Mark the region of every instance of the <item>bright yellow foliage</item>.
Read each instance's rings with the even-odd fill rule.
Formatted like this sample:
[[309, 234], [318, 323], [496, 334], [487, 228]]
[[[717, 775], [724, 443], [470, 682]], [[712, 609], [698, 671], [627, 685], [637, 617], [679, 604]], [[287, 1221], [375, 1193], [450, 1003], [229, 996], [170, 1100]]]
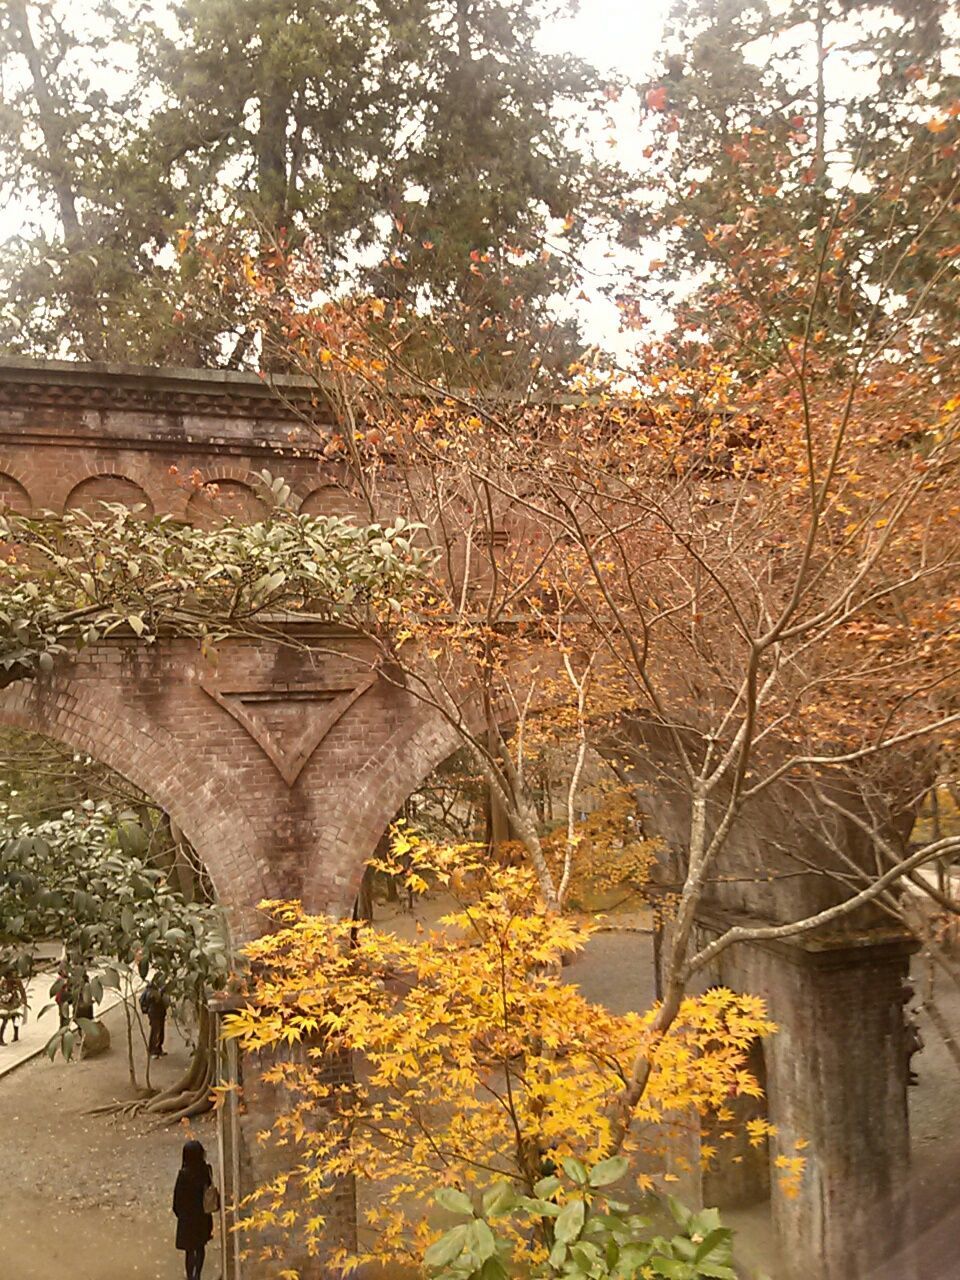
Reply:
[[[563, 975], [560, 958], [582, 950], [591, 928], [545, 910], [529, 870], [485, 866], [482, 849], [464, 846], [434, 855], [429, 875], [446, 883], [463, 905], [436, 931], [410, 942], [370, 926], [304, 913], [297, 903], [262, 903], [280, 926], [245, 949], [252, 966], [249, 1005], [229, 1019], [226, 1032], [248, 1051], [281, 1049], [265, 1077], [285, 1090], [289, 1105], [275, 1124], [273, 1138], [288, 1145], [287, 1172], [255, 1197], [249, 1220], [251, 1228], [291, 1213], [308, 1240], [318, 1240], [332, 1181], [349, 1174], [376, 1185], [361, 1258], [420, 1257], [435, 1235], [423, 1209], [439, 1183], [478, 1188], [506, 1177], [528, 1191], [561, 1155], [574, 1155], [591, 1165], [610, 1153], [611, 1115], [638, 1050], [645, 1045], [655, 1065], [624, 1144], [638, 1188], [647, 1188], [659, 1167], [650, 1154], [664, 1121], [719, 1108], [735, 1092], [759, 1092], [743, 1063], [752, 1040], [773, 1030], [760, 1000], [719, 990], [685, 1000], [676, 1022], [659, 1042], [649, 1032], [653, 1011], [619, 1016], [585, 1000], [575, 985], [576, 968]], [[427, 876], [424, 847], [401, 833], [392, 854], [413, 878]], [[330, 1062], [352, 1065], [352, 1083], [331, 1082]]]

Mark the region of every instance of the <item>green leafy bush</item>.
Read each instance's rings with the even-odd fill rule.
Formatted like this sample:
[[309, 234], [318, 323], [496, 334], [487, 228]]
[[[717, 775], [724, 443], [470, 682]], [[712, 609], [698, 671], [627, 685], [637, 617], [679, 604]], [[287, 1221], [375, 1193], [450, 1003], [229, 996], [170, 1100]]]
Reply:
[[671, 1196], [664, 1203], [679, 1230], [671, 1235], [656, 1232], [654, 1215], [635, 1213], [625, 1201], [612, 1198], [606, 1189], [626, 1176], [628, 1161], [616, 1155], [588, 1169], [577, 1159], [563, 1159], [562, 1167], [571, 1188], [559, 1176], [549, 1175], [536, 1184], [533, 1196], [521, 1195], [509, 1182], [498, 1183], [484, 1194], [479, 1206], [463, 1191], [445, 1188], [436, 1193], [436, 1204], [463, 1219], [447, 1231], [427, 1250], [424, 1261], [434, 1280], [505, 1280], [522, 1272], [516, 1261], [517, 1236], [530, 1240], [530, 1264], [522, 1269], [523, 1275], [544, 1280], [559, 1276], [569, 1280], [627, 1280], [660, 1276], [668, 1280], [737, 1280], [732, 1264], [731, 1231], [721, 1226], [717, 1209], [690, 1211]]

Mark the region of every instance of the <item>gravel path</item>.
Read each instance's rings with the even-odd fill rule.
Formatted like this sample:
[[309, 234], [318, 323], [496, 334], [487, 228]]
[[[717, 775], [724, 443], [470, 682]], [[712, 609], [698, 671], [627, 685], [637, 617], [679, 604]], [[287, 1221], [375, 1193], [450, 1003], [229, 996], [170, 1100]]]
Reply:
[[[0, 1235], [6, 1243], [0, 1274], [18, 1280], [176, 1280], [183, 1276], [183, 1255], [174, 1251], [174, 1223], [170, 1205], [185, 1129], [151, 1131], [143, 1121], [122, 1121], [85, 1114], [90, 1108], [129, 1093], [121, 1011], [115, 1008], [104, 1017], [113, 1038], [112, 1050], [103, 1057], [69, 1063], [38, 1057], [0, 1080]], [[179, 1077], [188, 1060], [187, 1049], [168, 1022], [168, 1056], [154, 1066], [154, 1083], [162, 1087]], [[204, 1117], [193, 1130], [215, 1159], [216, 1144], [212, 1118]], [[216, 1280], [220, 1272], [216, 1239], [209, 1250], [203, 1280]]]

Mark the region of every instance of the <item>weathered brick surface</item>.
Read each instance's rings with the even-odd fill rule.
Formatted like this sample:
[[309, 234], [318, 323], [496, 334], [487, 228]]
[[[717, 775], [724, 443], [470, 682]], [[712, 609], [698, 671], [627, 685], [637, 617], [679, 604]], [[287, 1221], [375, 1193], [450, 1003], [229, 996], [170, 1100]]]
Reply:
[[152, 512], [201, 521], [209, 516], [209, 505], [190, 478], [218, 484], [222, 492], [222, 508], [233, 514], [254, 515], [263, 508], [257, 493], [257, 474], [264, 469], [283, 475], [292, 488], [294, 503], [310, 512], [339, 513], [351, 507], [339, 467], [318, 457], [326, 428], [318, 410], [314, 432], [257, 379], [183, 372], [169, 377], [153, 370], [140, 374], [99, 370], [97, 366], [71, 366], [0, 360], [0, 498], [18, 511], [62, 510], [103, 500], [145, 504]]
[[[234, 641], [221, 645], [216, 667], [204, 661], [194, 643], [172, 637], [147, 650], [132, 637], [111, 639], [60, 665], [51, 677], [13, 686], [0, 696], [0, 716], [8, 723], [52, 736], [113, 766], [169, 810], [202, 856], [240, 937], [261, 928], [255, 907], [262, 897], [303, 897], [310, 908], [348, 908], [363, 863], [407, 795], [456, 745], [417, 703], [387, 682], [376, 681], [351, 704], [312, 751], [289, 766], [290, 746], [330, 702], [370, 676], [370, 654], [357, 639], [329, 634], [320, 638], [333, 651], [310, 662], [287, 647]], [[254, 519], [264, 511], [256, 476], [264, 468], [284, 477], [305, 511], [342, 514], [358, 507], [337, 469], [317, 455], [325, 428], [319, 413], [315, 434], [257, 379], [181, 373], [169, 375], [9, 361], [0, 363], [0, 499], [18, 511], [94, 509], [99, 501], [121, 502], [204, 525], [226, 514]], [[218, 485], [215, 498], [198, 483]]]
[[[421, 705], [388, 682], [374, 681], [330, 728], [290, 786], [255, 733], [266, 724], [282, 749], [287, 734], [299, 735], [303, 718], [327, 707], [329, 697], [370, 679], [370, 655], [359, 640], [332, 632], [322, 640], [330, 651], [308, 665], [291, 648], [236, 640], [221, 644], [216, 667], [204, 660], [194, 642], [171, 637], [148, 649], [132, 638], [115, 638], [88, 648], [48, 677], [14, 684], [0, 695], [0, 720], [53, 737], [110, 765], [162, 805], [180, 825], [208, 867], [219, 896], [246, 933], [256, 924], [252, 910], [262, 897], [303, 898], [308, 907], [346, 909], [353, 898], [363, 862], [406, 796], [456, 746], [452, 738], [428, 718]], [[214, 698], [213, 692], [223, 689], [225, 699], [251, 699], [252, 732]]]
[[[768, 1110], [777, 1131], [770, 1143], [770, 1157], [804, 1155], [806, 1161], [798, 1194], [786, 1193], [774, 1163], [770, 1180], [773, 1217], [783, 1257], [783, 1280], [869, 1280], [883, 1260], [904, 1255], [910, 1236], [910, 1208], [906, 1193], [909, 1150], [906, 1041], [901, 996], [913, 947], [909, 939], [877, 934], [850, 938], [787, 941], [732, 949], [724, 953], [712, 977], [727, 987], [764, 996], [779, 1029], [763, 1044]], [[734, 1205], [743, 1189], [740, 1170], [727, 1180], [722, 1166], [704, 1182], [704, 1196]], [[911, 1280], [913, 1272], [905, 1261], [902, 1280]], [[706, 929], [701, 940], [715, 935], [716, 928]]]
[[[148, 648], [120, 634], [61, 662], [50, 676], [13, 685], [0, 694], [0, 721], [52, 737], [114, 768], [170, 812], [203, 859], [230, 920], [235, 943], [261, 932], [266, 924], [256, 905], [264, 898], [301, 898], [310, 909], [349, 910], [366, 859], [406, 797], [458, 745], [441, 721], [388, 680], [371, 678], [371, 651], [358, 637], [326, 627], [310, 660], [284, 644], [234, 640], [220, 644], [215, 665], [203, 658], [196, 643], [170, 636]], [[109, 500], [208, 527], [225, 514], [255, 520], [264, 510], [256, 476], [264, 468], [288, 481], [295, 505], [309, 514], [354, 514], [360, 507], [335, 467], [318, 457], [317, 438], [257, 379], [45, 366], [0, 361], [0, 503], [19, 512], [62, 511]], [[260, 1078], [258, 1061], [234, 1064], [244, 1078], [243, 1104], [224, 1111], [221, 1137], [225, 1184], [233, 1195], [271, 1175], [270, 1150], [259, 1147], [253, 1135], [269, 1124], [280, 1102]], [[356, 1229], [353, 1187], [338, 1187], [329, 1236], [349, 1241]], [[269, 1274], [267, 1264], [245, 1263], [245, 1280]], [[241, 1274], [234, 1252], [223, 1260], [231, 1277]], [[322, 1260], [303, 1274], [325, 1274]]]

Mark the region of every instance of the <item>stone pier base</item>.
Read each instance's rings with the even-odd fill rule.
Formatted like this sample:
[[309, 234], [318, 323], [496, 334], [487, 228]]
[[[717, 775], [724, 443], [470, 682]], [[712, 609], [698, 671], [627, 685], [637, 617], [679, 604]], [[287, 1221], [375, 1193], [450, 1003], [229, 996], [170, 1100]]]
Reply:
[[[864, 934], [735, 946], [721, 955], [710, 978], [734, 990], [763, 996], [779, 1031], [762, 1044], [769, 1116], [778, 1131], [769, 1143], [771, 1208], [786, 1272], [781, 1280], [871, 1280], [879, 1263], [902, 1250], [909, 1237], [910, 1216], [906, 1196], [909, 1143], [907, 1104], [907, 1050], [901, 995], [915, 943], [900, 933], [875, 931]], [[753, 1197], [764, 1179], [757, 1169], [722, 1161], [707, 1176], [701, 1191], [710, 1203], [733, 1208]], [[783, 1187], [776, 1159], [800, 1154], [806, 1162], [797, 1193]], [[721, 922], [703, 921], [701, 936], [704, 942], [719, 931]]]

